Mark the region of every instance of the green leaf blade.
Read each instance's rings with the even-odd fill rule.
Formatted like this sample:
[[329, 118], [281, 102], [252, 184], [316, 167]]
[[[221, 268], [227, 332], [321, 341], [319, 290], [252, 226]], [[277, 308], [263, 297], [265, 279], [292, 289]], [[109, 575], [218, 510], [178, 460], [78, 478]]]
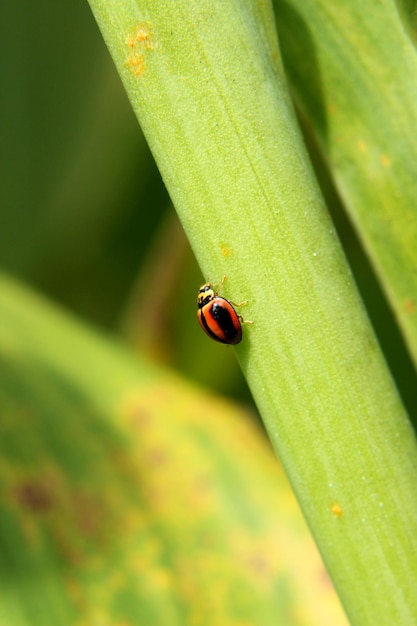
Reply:
[[235, 349], [274, 445], [281, 458], [351, 620], [357, 624], [411, 623], [417, 619], [415, 563], [405, 556], [417, 553], [416, 534], [408, 522], [417, 518], [417, 449], [414, 435], [374, 337], [317, 186], [300, 135], [286, 88], [279, 59], [270, 37], [262, 38], [264, 22], [252, 5], [239, 3], [177, 2], [174, 7], [156, 6], [150, 2], [132, 3], [134, 19], [141, 24], [148, 21], [154, 34], [153, 49], [141, 50], [146, 62], [139, 76], [126, 66], [125, 44], [119, 34], [133, 29], [132, 24], [124, 23], [117, 4], [105, 4], [113, 19], [101, 11], [102, 3], [90, 1], [170, 193], [205, 275], [216, 283], [226, 273], [225, 296], [234, 301], [248, 299], [246, 314], [254, 325], [244, 328], [244, 341]]

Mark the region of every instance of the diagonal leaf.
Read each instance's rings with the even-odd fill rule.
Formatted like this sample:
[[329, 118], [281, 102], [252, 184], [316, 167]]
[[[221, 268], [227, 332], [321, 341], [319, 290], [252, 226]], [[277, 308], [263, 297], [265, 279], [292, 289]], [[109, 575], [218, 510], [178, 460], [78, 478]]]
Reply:
[[368, 3], [365, 13], [363, 4], [357, 0], [334, 4], [327, 0], [286, 2], [275, 0], [277, 16], [286, 68], [298, 103], [314, 129], [342, 196], [356, 226], [358, 233], [366, 247], [404, 333], [410, 351], [417, 362], [417, 209], [415, 200], [417, 193], [417, 52], [400, 18], [396, 4], [390, 0]]
[[225, 294], [233, 300], [248, 299], [247, 315], [253, 322], [236, 352], [273, 442], [283, 462], [352, 622], [364, 624], [414, 623], [417, 619], [416, 568], [408, 555], [417, 553], [417, 536], [409, 521], [417, 519], [417, 451], [415, 439], [360, 303], [309, 164], [292, 109], [272, 28], [273, 18], [268, 3], [205, 0], [157, 4], [149, 0], [89, 0], [164, 179], [203, 270], [211, 279], [227, 275]]

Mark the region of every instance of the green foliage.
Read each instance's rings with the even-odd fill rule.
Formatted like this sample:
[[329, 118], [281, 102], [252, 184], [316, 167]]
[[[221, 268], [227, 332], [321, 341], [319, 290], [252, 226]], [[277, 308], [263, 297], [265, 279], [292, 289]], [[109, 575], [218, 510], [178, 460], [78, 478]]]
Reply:
[[[0, 424], [0, 624], [6, 626], [49, 624], [239, 624], [243, 623], [313, 625], [344, 623], [343, 617], [284, 476], [260, 432], [242, 410], [190, 386], [172, 374], [135, 358], [115, 343], [95, 335], [4, 278], [0, 280], [0, 401], [3, 415]], [[290, 552], [303, 554], [303, 568], [286, 556]]]
[[[85, 6], [62, 2], [57, 5], [2, 6], [2, 106], [0, 263], [2, 267], [131, 343], [127, 350], [86, 331], [4, 279], [0, 286], [0, 479], [2, 483], [0, 506], [0, 614], [7, 624], [213, 624], [334, 624], [344, 619], [317, 579], [320, 567], [312, 554], [303, 582], [305, 556], [311, 550], [278, 471], [260, 434], [215, 397], [204, 395], [150, 363], [157, 360], [242, 399], [246, 392], [234, 363], [234, 350], [210, 343], [197, 327], [194, 304], [202, 280], [173, 216], [160, 178]], [[416, 623], [417, 453], [414, 434], [381, 353], [379, 343], [415, 421], [416, 369], [406, 355], [417, 355], [416, 210], [417, 117], [414, 2], [362, 4], [276, 0], [277, 33], [270, 4], [204, 0], [158, 4], [150, 0], [91, 0], [90, 4], [206, 280], [218, 282], [227, 274], [224, 295], [234, 301], [249, 300], [244, 316], [253, 320], [236, 352], [250, 389], [352, 623], [390, 625]], [[355, 287], [357, 281], [378, 335], [376, 340]], [[322, 192], [337, 227], [337, 236], [325, 207]], [[348, 268], [338, 237], [351, 263]], [[293, 557], [283, 565], [282, 552]]]
[[404, 32], [404, 24], [399, 17], [396, 5], [390, 2], [372, 3], [367, 14], [363, 14], [363, 4], [357, 1], [335, 6], [325, 0], [317, 2], [293, 1], [290, 5], [277, 0], [276, 7], [285, 62], [297, 102], [307, 117], [331, 168], [336, 185], [367, 249], [403, 331], [410, 351], [417, 362], [417, 276], [414, 269], [417, 264], [417, 217], [415, 208], [417, 136], [414, 130], [417, 125], [417, 51]]

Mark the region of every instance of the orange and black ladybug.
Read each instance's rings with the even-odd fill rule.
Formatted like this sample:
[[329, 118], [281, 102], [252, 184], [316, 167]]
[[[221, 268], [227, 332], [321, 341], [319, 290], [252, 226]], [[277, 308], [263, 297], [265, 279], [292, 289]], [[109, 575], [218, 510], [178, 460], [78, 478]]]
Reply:
[[[198, 306], [197, 314], [200, 325], [209, 337], [221, 343], [234, 345], [239, 343], [242, 338], [242, 329], [241, 324], [243, 321], [240, 315], [236, 313], [234, 306], [240, 306], [247, 302], [243, 302], [239, 305], [234, 305], [224, 298], [219, 296], [211, 283], [206, 283], [200, 287], [197, 300]], [[223, 286], [226, 277], [224, 277], [222, 283]]]

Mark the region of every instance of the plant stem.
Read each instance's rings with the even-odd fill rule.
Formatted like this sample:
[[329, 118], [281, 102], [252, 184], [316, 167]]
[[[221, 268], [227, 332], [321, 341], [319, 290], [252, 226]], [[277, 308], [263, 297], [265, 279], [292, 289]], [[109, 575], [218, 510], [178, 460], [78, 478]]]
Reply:
[[415, 438], [374, 337], [311, 170], [288, 95], [268, 5], [229, 0], [180, 0], [173, 3], [126, 0], [89, 0], [184, 227], [206, 276], [216, 283], [226, 273], [225, 296], [234, 301], [249, 300], [245, 315], [255, 323], [245, 330], [237, 354], [271, 438], [282, 461], [349, 616], [354, 624], [411, 624], [417, 621], [416, 571], [417, 537], [417, 451]]

